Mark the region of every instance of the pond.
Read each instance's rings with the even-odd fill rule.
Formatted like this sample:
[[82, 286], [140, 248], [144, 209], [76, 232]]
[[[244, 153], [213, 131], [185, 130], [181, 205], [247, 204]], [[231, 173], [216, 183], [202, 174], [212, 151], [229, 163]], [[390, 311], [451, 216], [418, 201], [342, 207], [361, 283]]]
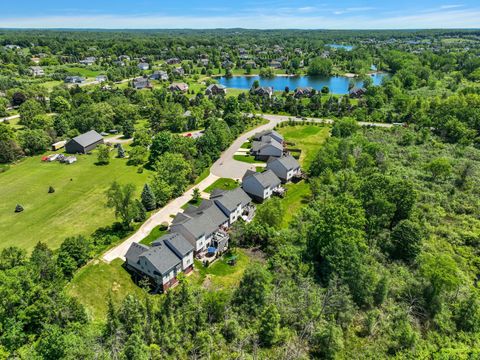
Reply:
[[343, 49], [347, 51], [351, 51], [353, 48], [353, 46], [351, 45], [333, 44], [326, 44], [326, 46], [331, 48], [338, 49]]
[[[277, 91], [283, 91], [288, 86], [290, 90], [294, 90], [298, 87], [311, 87], [317, 90], [321, 90], [325, 86], [329, 87], [330, 93], [337, 94], [348, 94], [349, 83], [352, 79], [344, 76], [319, 77], [307, 76], [298, 76], [294, 77], [290, 76], [278, 76], [271, 78], [262, 78], [259, 76], [234, 76], [230, 78], [222, 77], [215, 78], [219, 81], [218, 82], [228, 88], [247, 89], [251, 88], [255, 80], [259, 80], [261, 86], [273, 87]], [[370, 75], [374, 85], [381, 85], [383, 78], [390, 76], [386, 73], [375, 73]], [[358, 80], [353, 79], [356, 86], [359, 87], [363, 86], [363, 82]]]

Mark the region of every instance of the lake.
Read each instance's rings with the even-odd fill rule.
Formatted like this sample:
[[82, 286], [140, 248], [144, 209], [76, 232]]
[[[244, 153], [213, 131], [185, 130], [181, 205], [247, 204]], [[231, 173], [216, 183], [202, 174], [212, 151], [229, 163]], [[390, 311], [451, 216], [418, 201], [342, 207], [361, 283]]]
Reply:
[[353, 46], [351, 45], [332, 44], [327, 44], [326, 46], [331, 48], [338, 49], [343, 49], [347, 51], [351, 51], [353, 48]]
[[[289, 76], [277, 76], [273, 78], [262, 78], [259, 76], [234, 76], [230, 78], [222, 77], [217, 77], [218, 82], [228, 88], [247, 89], [251, 88], [255, 80], [259, 80], [261, 86], [270, 86], [274, 88], [274, 90], [283, 91], [287, 85], [291, 91], [295, 90], [298, 87], [311, 87], [317, 90], [321, 90], [325, 85], [329, 88], [331, 93], [336, 94], [347, 94], [351, 78], [340, 76], [324, 77], [302, 76], [293, 77]], [[371, 75], [374, 85], [381, 85], [383, 78], [390, 76], [386, 73], [375, 73]], [[356, 87], [364, 86], [362, 82], [354, 79]]]

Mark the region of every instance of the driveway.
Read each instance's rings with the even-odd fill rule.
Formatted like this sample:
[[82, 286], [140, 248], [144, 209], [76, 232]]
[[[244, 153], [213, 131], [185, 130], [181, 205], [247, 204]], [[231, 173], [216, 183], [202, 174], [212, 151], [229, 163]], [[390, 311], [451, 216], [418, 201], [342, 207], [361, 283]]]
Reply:
[[[198, 188], [202, 192], [219, 178], [229, 178], [237, 180], [241, 179], [248, 169], [255, 171], [257, 166], [266, 166], [263, 164], [251, 164], [234, 160], [233, 156], [248, 139], [258, 132], [272, 129], [278, 124], [291, 119], [300, 122], [307, 121], [330, 124], [334, 121], [329, 119], [308, 118], [304, 120], [288, 116], [276, 115], [262, 115], [269, 122], [243, 134], [233, 142], [231, 146], [221, 154], [220, 158], [212, 165], [209, 176], [188, 190], [181, 196], [171, 201], [165, 206], [156, 212], [131, 236], [122, 243], [106, 252], [103, 256], [103, 261], [110, 262], [116, 258], [125, 259], [125, 255], [130, 246], [134, 242], [139, 242], [151, 233], [153, 229], [165, 222], [169, 224], [172, 220], [170, 215], [174, 215], [182, 211], [181, 207], [186, 203], [191, 200], [194, 188]], [[392, 124], [358, 122], [361, 126], [391, 127]]]

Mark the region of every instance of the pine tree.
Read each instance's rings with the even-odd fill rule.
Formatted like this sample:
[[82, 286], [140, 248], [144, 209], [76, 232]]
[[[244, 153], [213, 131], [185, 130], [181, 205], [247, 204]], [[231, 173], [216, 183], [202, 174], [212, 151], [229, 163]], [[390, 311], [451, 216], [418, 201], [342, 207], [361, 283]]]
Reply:
[[125, 158], [125, 151], [122, 145], [123, 144], [118, 144], [117, 150], [117, 154], [118, 158]]
[[151, 211], [155, 209], [156, 207], [156, 199], [154, 194], [152, 190], [148, 184], [145, 184], [141, 196], [141, 200], [143, 205], [147, 211]]
[[275, 344], [278, 340], [280, 333], [280, 316], [277, 309], [275, 305], [272, 304], [266, 308], [261, 317], [260, 322], [260, 326], [258, 334], [259, 338], [261, 344], [266, 347], [270, 347]]

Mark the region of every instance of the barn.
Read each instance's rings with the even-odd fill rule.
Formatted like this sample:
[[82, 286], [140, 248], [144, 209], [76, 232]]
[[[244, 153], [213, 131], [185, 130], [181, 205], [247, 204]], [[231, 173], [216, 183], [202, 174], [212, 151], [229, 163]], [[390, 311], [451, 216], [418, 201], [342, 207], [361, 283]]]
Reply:
[[98, 145], [103, 144], [103, 137], [98, 133], [94, 130], [90, 131], [73, 138], [66, 143], [65, 148], [67, 153], [75, 154], [78, 153], [83, 153], [85, 154], [95, 149]]

